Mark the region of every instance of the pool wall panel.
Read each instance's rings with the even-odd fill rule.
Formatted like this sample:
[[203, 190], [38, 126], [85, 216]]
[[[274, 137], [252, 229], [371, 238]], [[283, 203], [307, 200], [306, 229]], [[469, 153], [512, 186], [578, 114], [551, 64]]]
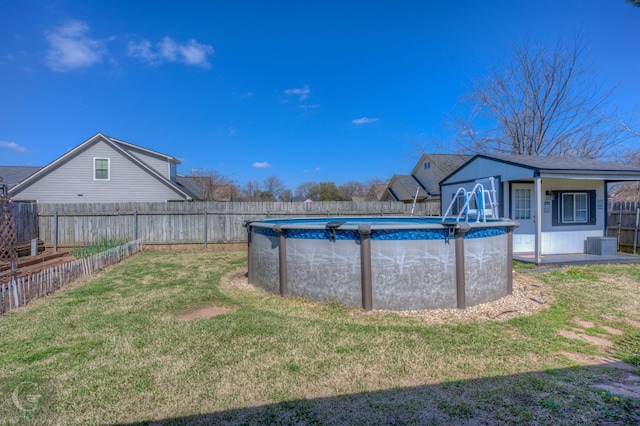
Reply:
[[447, 308], [456, 308], [456, 285], [455, 248], [453, 242], [446, 242], [442, 240], [378, 240], [372, 242], [372, 271], [373, 309], [408, 310]]
[[287, 270], [289, 294], [307, 297], [320, 301], [335, 300], [348, 305], [361, 306], [361, 278], [359, 242], [352, 240], [339, 240], [335, 241], [291, 238], [287, 240]]
[[508, 265], [507, 240], [512, 235], [505, 234], [499, 236], [480, 238], [465, 238], [465, 272], [466, 298], [467, 306], [472, 306], [496, 300], [507, 295], [507, 274], [511, 273], [511, 265]]

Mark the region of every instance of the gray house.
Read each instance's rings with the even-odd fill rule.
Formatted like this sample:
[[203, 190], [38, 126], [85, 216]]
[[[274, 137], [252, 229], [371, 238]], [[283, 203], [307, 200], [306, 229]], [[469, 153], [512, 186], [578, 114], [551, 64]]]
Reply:
[[444, 154], [423, 154], [418, 162], [410, 174], [397, 174], [392, 177], [386, 187], [381, 198], [382, 201], [401, 201], [406, 203], [417, 202], [427, 202], [432, 201], [436, 202], [440, 200], [440, 189], [439, 182], [467, 161], [473, 157], [468, 155]]
[[176, 167], [180, 162], [171, 156], [157, 152], [98, 133], [46, 166], [40, 169], [9, 189], [9, 195], [13, 200], [20, 201], [63, 203], [130, 202], [136, 201], [141, 202], [188, 201], [199, 198], [187, 188], [179, 183], [176, 174]]
[[630, 165], [579, 158], [526, 156], [476, 155], [440, 182], [442, 202], [441, 216], [449, 210], [455, 214], [464, 203], [462, 188], [470, 192], [479, 182], [487, 192], [495, 188], [495, 199], [498, 205], [498, 216], [511, 218], [521, 224], [514, 232], [513, 253], [530, 254], [538, 263], [543, 255], [585, 253], [585, 241], [590, 237], [602, 237], [606, 235], [608, 183], [640, 180], [640, 168]]

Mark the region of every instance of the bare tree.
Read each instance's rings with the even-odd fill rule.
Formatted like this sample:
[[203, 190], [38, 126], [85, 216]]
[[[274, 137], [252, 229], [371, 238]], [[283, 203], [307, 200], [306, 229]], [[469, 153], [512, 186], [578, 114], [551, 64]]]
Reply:
[[266, 197], [270, 197], [274, 201], [279, 199], [281, 194], [286, 188], [284, 182], [274, 175], [267, 178], [263, 181], [262, 191]]
[[319, 195], [320, 191], [319, 185], [317, 182], [313, 182], [305, 182], [301, 184], [297, 187], [295, 191], [295, 195], [306, 199], [310, 199], [316, 201], [319, 199]]
[[338, 187], [339, 194], [341, 199], [345, 201], [349, 201], [353, 200], [353, 197], [360, 197], [364, 198], [367, 194], [367, 189], [366, 185], [359, 181], [351, 180]]
[[289, 202], [292, 200], [293, 194], [291, 190], [287, 188], [288, 189], [283, 190], [279, 196], [278, 200], [282, 202]]
[[[609, 185], [608, 191], [609, 199], [616, 201], [636, 201], [640, 200], [640, 182], [636, 181], [630, 182], [621, 182]], [[630, 164], [640, 167], [640, 150], [627, 149], [619, 154], [618, 159], [619, 162]]]
[[195, 168], [190, 170], [191, 176], [184, 176], [197, 191], [204, 201], [230, 201], [237, 198], [238, 194], [238, 188], [233, 180], [212, 169]]
[[551, 51], [541, 44], [535, 44], [528, 40], [515, 47], [511, 62], [500, 68], [493, 68], [485, 78], [474, 83], [473, 90], [462, 99], [462, 109], [450, 123], [456, 135], [460, 151], [510, 154], [515, 155], [541, 155], [572, 156], [594, 158], [603, 157], [617, 147], [624, 137], [621, 127], [613, 122], [605, 113], [613, 91], [596, 80], [596, 69], [587, 62], [588, 48], [581, 37], [576, 37], [568, 45], [561, 40]]

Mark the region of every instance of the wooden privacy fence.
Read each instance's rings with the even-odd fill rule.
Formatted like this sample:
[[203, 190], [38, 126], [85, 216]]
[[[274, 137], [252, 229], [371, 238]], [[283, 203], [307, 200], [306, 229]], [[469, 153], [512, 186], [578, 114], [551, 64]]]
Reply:
[[63, 286], [81, 277], [88, 276], [103, 269], [107, 266], [117, 263], [129, 256], [140, 251], [142, 246], [141, 241], [134, 241], [91, 256], [55, 266], [30, 275], [4, 282], [2, 276], [0, 276], [0, 309], [0, 315], [27, 304], [32, 300], [51, 294]]
[[37, 208], [37, 203], [12, 202], [14, 220], [17, 225], [17, 242], [23, 242], [39, 238]]
[[[128, 240], [139, 239], [148, 244], [222, 243], [246, 241], [247, 232], [243, 225], [248, 220], [283, 217], [411, 215], [412, 205], [398, 202], [323, 202], [301, 203], [279, 202], [176, 202], [172, 203], [129, 203], [37, 204], [39, 236], [48, 247], [76, 246], [96, 241], [124, 239]], [[438, 215], [440, 208], [439, 203], [416, 204], [413, 214], [417, 216]]]
[[618, 251], [636, 254], [640, 249], [640, 243], [639, 239], [640, 229], [640, 202], [628, 201], [630, 202], [614, 202], [609, 207], [609, 213], [607, 223], [607, 237], [617, 237]]

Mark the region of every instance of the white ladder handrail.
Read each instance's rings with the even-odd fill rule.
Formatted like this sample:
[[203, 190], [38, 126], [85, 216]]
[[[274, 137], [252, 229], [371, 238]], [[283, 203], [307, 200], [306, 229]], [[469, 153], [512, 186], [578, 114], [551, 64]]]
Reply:
[[[464, 199], [464, 203], [456, 218], [456, 222], [459, 222], [464, 213], [465, 221], [468, 222], [469, 214], [469, 207], [472, 200], [475, 197], [478, 215], [475, 222], [486, 222], [485, 199], [485, 193], [488, 197], [492, 218], [499, 218], [498, 205], [496, 200], [495, 177], [489, 177], [482, 179], [477, 179], [472, 191], [468, 191], [463, 187], [458, 188], [451, 202], [441, 221], [444, 222], [456, 203], [459, 195], [462, 193]], [[487, 182], [491, 184], [491, 189], [485, 190], [482, 182]]]

